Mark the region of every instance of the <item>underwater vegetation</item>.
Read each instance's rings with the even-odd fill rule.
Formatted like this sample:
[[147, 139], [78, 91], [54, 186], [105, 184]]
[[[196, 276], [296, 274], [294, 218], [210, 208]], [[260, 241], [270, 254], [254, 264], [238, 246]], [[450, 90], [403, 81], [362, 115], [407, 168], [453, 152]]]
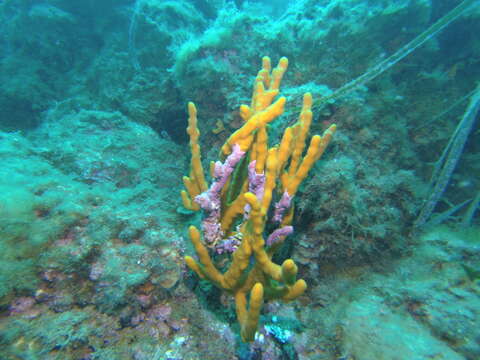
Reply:
[[[480, 146], [479, 118], [480, 105], [480, 8], [475, 0], [356, 1], [352, 0], [244, 1], [214, 0], [165, 1], [161, 0], [79, 1], [66, 0], [4, 0], [0, 2], [0, 190], [0, 359], [178, 359], [312, 359], [317, 360], [480, 359], [480, 285]], [[273, 70], [266, 53], [278, 66]]]

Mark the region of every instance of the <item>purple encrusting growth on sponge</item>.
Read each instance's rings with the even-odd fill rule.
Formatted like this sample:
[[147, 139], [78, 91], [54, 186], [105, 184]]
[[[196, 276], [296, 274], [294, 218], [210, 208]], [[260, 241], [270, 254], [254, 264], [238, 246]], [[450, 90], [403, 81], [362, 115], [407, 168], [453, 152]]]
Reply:
[[237, 249], [241, 242], [241, 239], [238, 238], [234, 236], [232, 236], [220, 242], [215, 246], [215, 250], [217, 254], [228, 253], [232, 253]]
[[282, 196], [280, 200], [275, 204], [275, 209], [274, 216], [273, 220], [276, 222], [281, 222], [284, 216], [285, 211], [289, 209], [291, 205], [292, 196], [289, 195], [287, 191], [285, 191]]
[[[249, 163], [248, 168], [249, 192], [255, 194], [258, 200], [261, 201], [263, 197], [264, 193], [265, 183], [265, 174], [263, 173], [257, 174], [255, 168], [256, 164], [256, 160], [254, 160]], [[245, 207], [244, 218], [248, 218], [250, 211], [250, 205], [246, 204]]]
[[278, 242], [283, 240], [282, 238], [287, 236], [294, 232], [293, 231], [293, 226], [284, 226], [284, 227], [274, 230], [268, 237], [266, 242], [268, 246], [270, 246]]
[[202, 228], [204, 232], [204, 238], [207, 244], [213, 244], [222, 239], [223, 235], [220, 224], [220, 213], [221, 205], [220, 194], [228, 179], [238, 162], [242, 159], [245, 154], [245, 152], [241, 150], [240, 146], [235, 144], [232, 149], [232, 153], [227, 158], [223, 164], [219, 161], [215, 162], [214, 175], [215, 180], [208, 190], [195, 197], [195, 202], [199, 204], [201, 208], [205, 210], [209, 215], [202, 221]]
[[255, 169], [256, 164], [256, 160], [254, 160], [249, 163], [248, 170], [249, 188], [249, 192], [255, 194], [258, 200], [261, 201], [263, 197], [265, 184], [265, 175], [263, 172], [259, 174], [255, 172], [257, 171]]

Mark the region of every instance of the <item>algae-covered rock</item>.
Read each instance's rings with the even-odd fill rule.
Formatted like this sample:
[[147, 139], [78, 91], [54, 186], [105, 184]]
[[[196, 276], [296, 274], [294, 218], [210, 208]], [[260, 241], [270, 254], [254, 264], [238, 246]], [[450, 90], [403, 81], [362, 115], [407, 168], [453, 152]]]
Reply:
[[346, 311], [346, 319], [343, 325], [344, 337], [342, 346], [345, 353], [359, 360], [425, 360], [429, 359], [450, 360], [461, 360], [465, 358], [454, 351], [443, 342], [433, 336], [428, 328], [417, 322], [407, 314], [393, 310], [386, 305], [380, 297], [371, 296], [362, 298], [352, 303]]

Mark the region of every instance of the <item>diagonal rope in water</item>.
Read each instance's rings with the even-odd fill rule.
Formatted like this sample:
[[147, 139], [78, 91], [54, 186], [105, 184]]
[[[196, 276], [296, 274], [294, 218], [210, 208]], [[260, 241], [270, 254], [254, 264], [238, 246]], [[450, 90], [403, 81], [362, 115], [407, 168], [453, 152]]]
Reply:
[[136, 71], [141, 70], [141, 67], [137, 56], [136, 45], [136, 39], [137, 19], [140, 11], [142, 0], [136, 0], [133, 12], [131, 17], [130, 24], [129, 28], [128, 49], [129, 54], [132, 65]]
[[473, 4], [475, 6], [479, 4], [478, 0], [465, 0], [448, 13], [438, 20], [431, 26], [410, 42], [398, 50], [390, 56], [377, 64], [359, 77], [346, 84], [332, 93], [331, 95], [321, 98], [319, 102], [313, 106], [313, 109], [317, 109], [322, 107], [327, 103], [340, 97], [363, 85], [376, 77], [394, 65], [435, 35], [458, 17]]
[[430, 194], [417, 219], [414, 225], [414, 229], [418, 229], [426, 224], [433, 212], [437, 203], [443, 194], [448, 184], [463, 151], [466, 142], [473, 126], [476, 118], [480, 110], [480, 85], [477, 85], [475, 92], [471, 97], [469, 104], [462, 118], [452, 136], [445, 150], [440, 159], [439, 170], [434, 173], [431, 180]]

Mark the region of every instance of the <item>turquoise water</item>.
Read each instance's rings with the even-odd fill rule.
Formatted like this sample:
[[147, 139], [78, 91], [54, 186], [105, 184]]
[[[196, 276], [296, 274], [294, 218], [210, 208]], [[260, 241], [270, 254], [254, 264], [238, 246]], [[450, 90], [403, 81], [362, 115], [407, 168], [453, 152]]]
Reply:
[[[203, 359], [354, 359], [358, 360], [479, 359], [480, 275], [480, 134], [479, 130], [480, 8], [476, 1], [356, 1], [352, 0], [244, 1], [208, 0], [201, 1], [125, 0], [82, 1], [64, 0], [4, 0], [0, 2], [0, 257], [0, 359]], [[232, 250], [251, 234], [251, 210], [242, 206], [229, 230], [222, 232], [218, 244], [209, 243], [210, 218], [219, 226], [233, 197], [254, 183], [248, 176], [248, 162], [256, 156], [250, 148], [222, 188], [219, 212], [185, 208], [180, 192], [185, 189], [182, 176], [196, 177], [191, 171], [187, 102], [196, 103], [201, 160], [207, 184], [195, 196], [220, 180], [209, 173], [209, 162], [227, 159], [218, 153], [231, 134], [244, 125], [240, 104], [251, 105], [252, 90], [264, 56], [269, 56], [274, 68], [283, 56], [289, 60], [278, 94], [272, 101], [286, 97], [285, 111], [266, 126], [268, 149], [281, 142], [286, 129], [306, 126], [298, 121], [304, 93], [313, 94], [312, 121], [300, 161], [306, 154], [311, 138], [336, 124], [336, 132], [322, 157], [315, 163], [286, 210], [293, 213], [291, 234], [269, 243], [268, 235], [281, 226], [272, 219], [286, 187], [280, 180], [284, 168], [278, 168], [271, 206], [263, 215], [266, 250], [273, 252], [272, 242], [281, 241], [272, 259], [276, 265], [292, 258], [308, 288], [289, 303], [266, 292], [253, 342], [243, 342], [233, 295], [238, 289], [223, 292], [207, 274], [201, 279], [185, 265], [184, 256], [199, 258], [189, 236], [189, 225], [196, 226], [215, 266], [223, 272], [232, 265]], [[246, 261], [238, 287], [258, 262], [253, 253]], [[268, 291], [287, 284], [267, 276], [260, 281]]]

